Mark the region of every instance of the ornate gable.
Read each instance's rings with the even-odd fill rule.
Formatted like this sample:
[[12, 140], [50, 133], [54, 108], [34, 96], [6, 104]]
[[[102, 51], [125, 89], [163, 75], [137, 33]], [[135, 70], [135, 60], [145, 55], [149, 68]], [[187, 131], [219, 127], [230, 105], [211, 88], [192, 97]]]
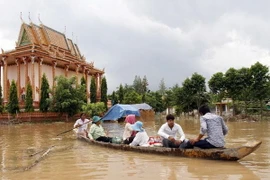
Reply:
[[19, 41], [18, 46], [22, 46], [26, 45], [31, 44], [31, 42], [28, 35], [27, 31], [23, 28], [22, 31], [20, 38], [19, 36]]

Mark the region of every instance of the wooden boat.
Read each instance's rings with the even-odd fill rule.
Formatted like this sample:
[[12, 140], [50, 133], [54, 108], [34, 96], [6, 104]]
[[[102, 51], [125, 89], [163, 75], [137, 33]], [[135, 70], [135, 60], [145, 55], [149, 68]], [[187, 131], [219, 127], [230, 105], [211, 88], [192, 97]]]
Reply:
[[131, 146], [123, 144], [118, 144], [108, 143], [91, 140], [87, 138], [82, 137], [78, 137], [79, 140], [83, 140], [92, 145], [98, 145], [104, 147], [122, 150], [125, 151], [134, 151], [142, 153], [155, 154], [183, 157], [198, 158], [208, 159], [213, 160], [217, 160], [236, 161], [243, 158], [253, 152], [258, 148], [259, 148], [262, 142], [260, 141], [252, 142], [243, 146], [235, 148], [226, 148], [204, 149], [197, 148], [191, 149], [180, 149], [176, 148], [154, 147]]

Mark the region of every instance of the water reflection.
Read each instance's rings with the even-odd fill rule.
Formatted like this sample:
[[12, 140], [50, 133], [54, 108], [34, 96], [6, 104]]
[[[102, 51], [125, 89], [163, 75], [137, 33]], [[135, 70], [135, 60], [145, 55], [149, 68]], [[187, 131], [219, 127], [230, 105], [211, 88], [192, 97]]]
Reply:
[[[0, 158], [1, 168], [0, 175], [1, 179], [85, 179], [128, 179], [162, 179], [166, 180], [185, 179], [269, 179], [270, 161], [269, 148], [270, 122], [258, 122], [254, 123], [242, 122], [227, 122], [230, 130], [226, 139], [228, 147], [234, 147], [246, 142], [260, 139], [264, 142], [258, 150], [238, 162], [232, 162], [214, 161], [186, 158], [179, 158], [131, 152], [127, 152], [90, 145], [84, 142], [76, 141], [75, 135], [71, 132], [58, 137], [56, 134], [68, 130], [73, 126], [73, 122], [68, 123], [56, 123], [24, 124], [9, 126], [0, 126]], [[196, 136], [199, 131], [199, 123], [198, 119], [176, 120], [183, 128], [187, 137], [191, 137]], [[155, 120], [145, 120], [144, 125], [147, 132], [150, 136], [155, 135], [160, 126], [166, 121], [162, 118]], [[103, 123], [104, 128], [108, 130], [110, 136], [122, 136], [124, 123]], [[29, 166], [39, 158], [42, 153], [29, 157], [29, 155], [47, 148], [53, 145], [55, 146], [51, 152], [39, 163], [28, 171], [23, 171], [24, 168]]]

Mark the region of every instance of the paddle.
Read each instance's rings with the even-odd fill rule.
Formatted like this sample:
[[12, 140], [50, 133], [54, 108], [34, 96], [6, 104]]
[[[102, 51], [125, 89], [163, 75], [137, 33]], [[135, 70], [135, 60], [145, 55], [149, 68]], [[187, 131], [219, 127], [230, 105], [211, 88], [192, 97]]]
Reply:
[[[58, 134], [56, 136], [62, 135], [60, 135], [71, 131], [79, 127], [76, 127], [60, 133]], [[90, 122], [93, 122], [91, 120], [85, 123], [81, 124], [81, 126]], [[80, 127], [80, 126], [79, 126]]]

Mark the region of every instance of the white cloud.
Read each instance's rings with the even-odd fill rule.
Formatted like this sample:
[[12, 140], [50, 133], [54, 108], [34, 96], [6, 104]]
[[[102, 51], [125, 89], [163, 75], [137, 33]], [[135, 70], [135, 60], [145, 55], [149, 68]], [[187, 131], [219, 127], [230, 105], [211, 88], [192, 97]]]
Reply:
[[66, 34], [70, 39], [74, 33], [73, 40], [77, 41], [82, 54], [86, 55], [87, 61], [94, 61], [97, 68], [105, 69], [109, 92], [113, 92], [120, 83], [132, 84], [135, 76], [147, 76], [150, 90], [157, 90], [160, 81], [163, 77], [167, 87], [182, 83], [182, 81], [196, 72], [208, 78], [213, 74], [220, 71], [224, 72], [231, 67], [237, 68], [248, 67], [258, 61], [269, 66], [270, 29], [268, 9], [261, 4], [233, 1], [219, 2], [208, 0], [203, 3], [191, 1], [174, 1], [170, 2], [158, 1], [126, 1], [122, 0], [106, 1], [102, 0], [56, 1], [51, 0], [37, 1], [28, 0], [22, 1], [12, 0], [8, 1], [0, 0], [0, 5], [7, 7], [1, 10], [5, 18], [0, 18], [0, 48], [6, 49], [13, 49], [19, 33], [20, 21], [19, 14], [22, 10], [24, 20], [28, 22], [28, 12], [31, 11], [31, 19], [38, 24], [38, 14], [40, 14], [42, 22], [46, 25], [58, 31], [63, 32], [66, 25]]

